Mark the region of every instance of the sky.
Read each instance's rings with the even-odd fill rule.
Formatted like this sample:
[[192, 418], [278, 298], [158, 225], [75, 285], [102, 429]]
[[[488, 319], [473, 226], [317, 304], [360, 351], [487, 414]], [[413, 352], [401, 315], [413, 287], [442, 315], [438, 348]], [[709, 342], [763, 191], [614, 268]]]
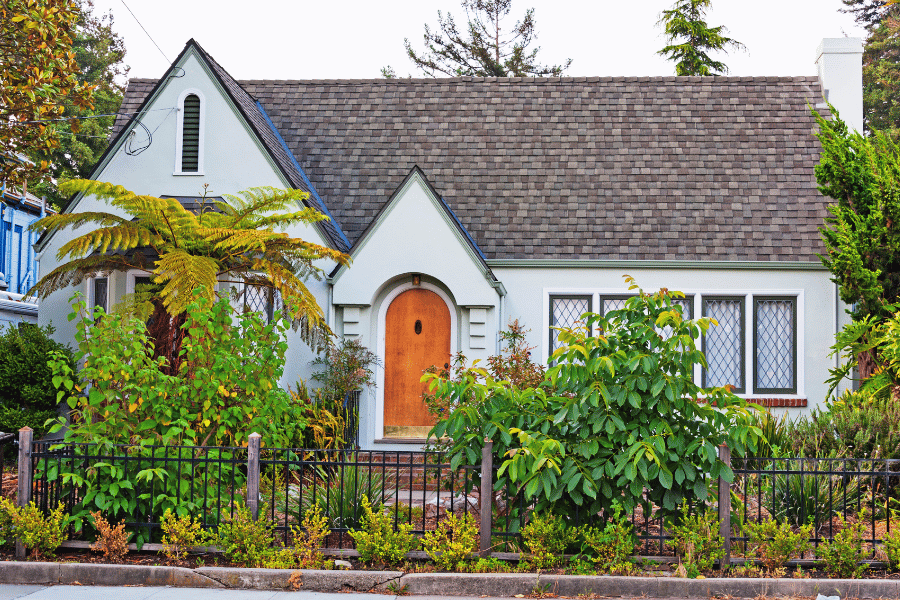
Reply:
[[[437, 10], [454, 13], [457, 23], [463, 22], [459, 0], [339, 0], [311, 2], [304, 0], [117, 0], [94, 0], [96, 14], [112, 11], [116, 31], [124, 38], [131, 77], [159, 78], [192, 37], [237, 79], [336, 79], [380, 77], [381, 68], [390, 64], [400, 76], [420, 75], [405, 54], [402, 40], [408, 37], [415, 48], [421, 48], [425, 23], [437, 27]], [[528, 8], [534, 8], [541, 62], [556, 65], [571, 57], [572, 64], [566, 76], [647, 76], [674, 75], [674, 65], [655, 53], [666, 44], [656, 23], [660, 13], [675, 0], [515, 0], [509, 18], [510, 27]], [[733, 76], [814, 75], [815, 50], [823, 37], [866, 37], [850, 15], [838, 13], [842, 0], [714, 0], [706, 22], [727, 27], [731, 37], [743, 43], [748, 50], [715, 57], [727, 64]], [[135, 16], [159, 46], [161, 53], [136, 22]]]

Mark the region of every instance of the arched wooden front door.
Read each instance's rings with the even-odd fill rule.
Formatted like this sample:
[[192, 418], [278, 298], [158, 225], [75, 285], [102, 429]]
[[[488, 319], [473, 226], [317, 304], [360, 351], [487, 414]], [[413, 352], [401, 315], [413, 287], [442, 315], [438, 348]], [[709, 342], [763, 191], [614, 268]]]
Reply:
[[428, 385], [420, 381], [424, 370], [433, 365], [441, 367], [450, 361], [451, 318], [447, 305], [439, 295], [427, 289], [415, 288], [402, 293], [393, 300], [386, 313], [385, 324], [384, 435], [388, 437], [424, 438], [434, 422], [421, 398]]

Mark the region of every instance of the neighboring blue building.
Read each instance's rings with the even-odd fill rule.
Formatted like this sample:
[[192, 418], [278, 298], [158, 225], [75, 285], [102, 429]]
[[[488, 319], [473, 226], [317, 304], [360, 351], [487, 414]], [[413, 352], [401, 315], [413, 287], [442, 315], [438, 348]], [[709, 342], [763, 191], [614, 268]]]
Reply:
[[37, 323], [38, 306], [36, 298], [23, 299], [23, 296], [38, 279], [38, 266], [33, 245], [38, 237], [28, 229], [31, 223], [44, 216], [47, 212], [44, 201], [30, 193], [4, 186], [0, 188], [0, 329], [12, 324], [23, 322]]

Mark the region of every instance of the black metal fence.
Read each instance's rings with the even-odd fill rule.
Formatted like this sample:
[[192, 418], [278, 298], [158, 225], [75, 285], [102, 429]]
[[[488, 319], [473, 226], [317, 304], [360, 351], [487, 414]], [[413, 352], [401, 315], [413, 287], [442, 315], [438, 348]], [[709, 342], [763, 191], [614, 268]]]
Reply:
[[[259, 438], [250, 438], [247, 448], [128, 446], [31, 442], [19, 449], [19, 504], [32, 500], [46, 511], [62, 502], [70, 514], [85, 516], [89, 506], [101, 508], [115, 519], [128, 515], [127, 525], [139, 531], [141, 541], [156, 541], [161, 518], [166, 508], [182, 507], [212, 530], [234, 515], [235, 506], [243, 502], [256, 514], [265, 514], [286, 543], [310, 507], [319, 507], [332, 532], [325, 546], [344, 549], [353, 545], [348, 532], [361, 526], [364, 496], [373, 504], [383, 504], [397, 526], [406, 522], [417, 535], [433, 528], [447, 513], [470, 514], [482, 529], [482, 549], [519, 551], [518, 534], [531, 507], [514, 489], [494, 491], [496, 467], [489, 450], [483, 453], [482, 464], [453, 469], [442, 452], [278, 449], [259, 448]], [[707, 509], [718, 510], [726, 545], [739, 555], [746, 551], [746, 524], [771, 518], [795, 526], [812, 525], [810, 539], [814, 547], [834, 538], [846, 522], [865, 522], [867, 544], [874, 548], [896, 524], [893, 514], [900, 503], [900, 460], [785, 458], [751, 458], [734, 460], [734, 482], [710, 481]], [[671, 555], [670, 534], [656, 510], [636, 509], [630, 517], [644, 555]], [[582, 523], [603, 519], [601, 515], [579, 515]], [[0, 448], [16, 440], [0, 435]], [[482, 473], [493, 473], [489, 481], [481, 482]], [[23, 460], [23, 447], [32, 450]], [[491, 501], [481, 502], [486, 492]]]

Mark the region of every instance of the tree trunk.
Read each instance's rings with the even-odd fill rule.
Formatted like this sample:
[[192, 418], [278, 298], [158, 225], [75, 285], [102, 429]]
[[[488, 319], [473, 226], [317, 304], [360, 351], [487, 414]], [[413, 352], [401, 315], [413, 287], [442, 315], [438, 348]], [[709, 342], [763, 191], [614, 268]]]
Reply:
[[154, 344], [154, 358], [163, 357], [165, 361], [160, 371], [168, 375], [174, 375], [178, 373], [181, 361], [179, 355], [184, 334], [182, 327], [187, 319], [184, 313], [173, 317], [166, 310], [161, 300], [153, 299], [154, 310], [147, 324], [148, 332]]
[[874, 373], [877, 366], [878, 366], [874, 356], [874, 350], [868, 350], [858, 355], [858, 367], [859, 381], [862, 382], [869, 378]]

